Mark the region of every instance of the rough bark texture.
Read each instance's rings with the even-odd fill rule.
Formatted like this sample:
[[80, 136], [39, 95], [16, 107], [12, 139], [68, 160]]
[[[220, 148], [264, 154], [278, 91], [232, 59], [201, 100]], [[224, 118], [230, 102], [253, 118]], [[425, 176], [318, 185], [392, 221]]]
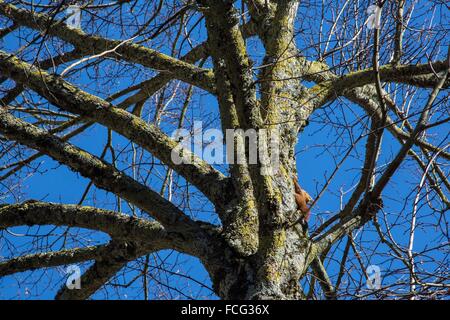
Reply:
[[[0, 264], [0, 275], [88, 260], [96, 261], [82, 277], [83, 290], [69, 291], [62, 287], [57, 295], [57, 299], [86, 299], [102, 286], [128, 262], [148, 253], [166, 249], [174, 249], [199, 258], [209, 273], [216, 294], [223, 299], [304, 299], [305, 295], [299, 282], [310, 267], [314, 268], [328, 297], [333, 297], [333, 287], [319, 258], [332, 244], [371, 219], [383, 206], [380, 196], [387, 177], [359, 202], [365, 188], [357, 188], [351, 204], [336, 216], [337, 223], [317, 238], [310, 238], [304, 224], [298, 223], [303, 217], [295, 202], [293, 179], [302, 178], [302, 172], [297, 172], [294, 149], [312, 113], [340, 95], [362, 106], [370, 116], [379, 121], [382, 117], [375, 88], [372, 69], [358, 71], [341, 77], [333, 73], [325, 63], [306, 60], [295, 46], [294, 23], [300, 1], [270, 1], [254, 0], [246, 2], [252, 20], [242, 28], [232, 1], [203, 0], [196, 2], [206, 21], [208, 41], [179, 60], [140, 45], [89, 35], [51, 20], [48, 16], [31, 12], [0, 1], [0, 14], [23, 26], [48, 33], [73, 45], [80, 54], [97, 54], [113, 48], [120, 59], [162, 71], [159, 75], [138, 85], [139, 92], [118, 106], [84, 91], [64, 80], [5, 52], [0, 51], [0, 70], [3, 75], [32, 90], [60, 109], [113, 130], [151, 153], [197, 188], [212, 202], [221, 221], [221, 227], [194, 220], [147, 186], [139, 183], [107, 162], [36, 126], [15, 117], [5, 104], [0, 110], [0, 132], [2, 136], [45, 154], [91, 180], [97, 187], [111, 192], [143, 210], [158, 222], [151, 222], [100, 209], [38, 202], [0, 206], [0, 228], [20, 225], [63, 225], [93, 229], [108, 233], [113, 240], [103, 246], [24, 256]], [[223, 132], [227, 129], [267, 129], [279, 136], [280, 168], [272, 175], [262, 174], [263, 164], [248, 164], [249, 153], [240, 153], [246, 163], [230, 165], [228, 178], [202, 160], [193, 156], [194, 164], [175, 164], [171, 158], [171, 151], [177, 144], [156, 126], [125, 110], [127, 106], [141, 101], [165, 85], [171, 79], [178, 79], [208, 91], [217, 97]], [[446, 73], [443, 81], [437, 81], [433, 74], [448, 70], [448, 62], [437, 62], [432, 64], [383, 66], [379, 71], [381, 80], [440, 89], [449, 85]], [[387, 117], [388, 130], [401, 142], [407, 141], [408, 149], [415, 144], [429, 150], [439, 150], [441, 157], [449, 159], [450, 155], [418, 137], [421, 127], [410, 133], [405, 132]], [[265, 52], [262, 69], [255, 76], [244, 39], [254, 34], [261, 39]], [[212, 57], [213, 69], [204, 69], [194, 65], [200, 58]], [[317, 83], [308, 89], [301, 82], [305, 80]], [[244, 143], [241, 136], [235, 136], [234, 144]]]

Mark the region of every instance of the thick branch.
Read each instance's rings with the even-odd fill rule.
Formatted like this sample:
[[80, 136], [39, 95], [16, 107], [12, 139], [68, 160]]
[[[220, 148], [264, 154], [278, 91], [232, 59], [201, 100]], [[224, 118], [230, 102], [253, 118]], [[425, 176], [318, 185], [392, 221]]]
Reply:
[[98, 54], [111, 49], [116, 48], [115, 53], [109, 54], [117, 58], [169, 73], [176, 78], [211, 92], [214, 91], [213, 85], [214, 81], [213, 73], [209, 70], [199, 68], [193, 65], [179, 60], [143, 46], [117, 40], [108, 39], [98, 36], [90, 35], [86, 34], [79, 29], [73, 29], [68, 27], [61, 21], [54, 22], [50, 16], [18, 8], [3, 1], [0, 1], [0, 14], [11, 19], [18, 24], [41, 31], [46, 31], [47, 34], [58, 37], [72, 44], [80, 52], [88, 54]]
[[[363, 107], [369, 115], [374, 117], [380, 121], [382, 116], [378, 106], [376, 89], [371, 83], [370, 78], [370, 70], [361, 71], [369, 84], [362, 86], [356, 86], [352, 88], [346, 88], [338, 82], [339, 77], [333, 73], [327, 65], [321, 62], [309, 61], [300, 56], [298, 59], [303, 66], [305, 73], [304, 78], [309, 81], [313, 81], [318, 84], [307, 90], [309, 93], [305, 101], [313, 107], [309, 110], [311, 114], [316, 109], [322, 106], [338, 95], [342, 95], [351, 101]], [[424, 65], [419, 65], [417, 70], [425, 74], [410, 77], [413, 79], [430, 79], [425, 86], [429, 86], [434, 87], [439, 81], [434, 73], [430, 73], [432, 69]], [[401, 142], [411, 136], [397, 126], [392, 119], [388, 116], [386, 120], [386, 128]], [[427, 142], [420, 139], [416, 139], [415, 144], [421, 147], [434, 152], [439, 152], [439, 156], [450, 160], [450, 153], [443, 151], [439, 148]], [[445, 63], [440, 62], [436, 62], [436, 66], [440, 71], [444, 70]], [[417, 66], [406, 66], [406, 70], [414, 70]], [[443, 86], [447, 86], [449, 81], [448, 77]], [[395, 72], [396, 68], [391, 66], [391, 71]], [[349, 75], [349, 80], [353, 76]], [[332, 86], [337, 84], [337, 88]], [[359, 76], [357, 71], [355, 74]]]
[[[112, 96], [112, 100], [138, 89], [139, 91], [126, 99], [117, 106], [121, 108], [126, 108], [132, 104], [139, 103], [144, 101], [166, 85], [170, 81], [174, 79], [174, 77], [167, 73], [162, 72], [157, 75], [136, 85], [125, 89]], [[208, 51], [209, 51], [207, 43], [205, 42], [198, 45], [179, 59], [193, 64], [202, 59], [206, 59], [209, 55]], [[244, 38], [250, 37], [255, 34], [254, 24], [250, 22], [241, 27]], [[214, 74], [218, 75], [217, 70]], [[216, 91], [218, 95], [220, 94]]]
[[66, 285], [63, 285], [57, 293], [55, 298], [58, 300], [82, 300], [87, 299], [99, 289], [106, 284], [109, 280], [113, 276], [129, 262], [144, 254], [155, 251], [138, 247], [132, 243], [115, 243], [113, 242], [110, 249], [110, 252], [96, 260], [92, 266], [81, 276], [80, 282], [81, 286], [80, 289], [74, 290], [68, 289]]
[[30, 271], [41, 268], [46, 268], [77, 263], [95, 259], [105, 254], [109, 251], [109, 247], [105, 245], [98, 246], [92, 246], [84, 248], [79, 248], [63, 250], [55, 252], [50, 252], [31, 254], [11, 259], [4, 262], [0, 262], [0, 277], [6, 276], [12, 274], [26, 271]]
[[115, 107], [105, 100], [80, 90], [66, 81], [57, 76], [51, 75], [18, 59], [14, 56], [0, 51], [0, 71], [14, 80], [30, 88], [62, 109], [82, 116], [86, 119], [100, 123], [121, 134], [144, 148], [181, 175], [194, 185], [201, 191], [214, 203], [223, 196], [223, 186], [224, 176], [210, 165], [185, 149], [183, 154], [190, 154], [191, 164], [175, 164], [172, 160], [172, 150], [179, 144], [165, 134], [156, 126], [148, 123], [126, 111]]
[[404, 143], [394, 159], [390, 162], [386, 169], [373, 188], [361, 201], [358, 207], [350, 216], [344, 217], [341, 223], [334, 226], [315, 241], [319, 247], [323, 248], [331, 246], [335, 242], [343, 236], [358, 227], [362, 226], [372, 218], [378, 211], [382, 207], [381, 194], [384, 189], [405, 158], [419, 136], [426, 127], [431, 108], [433, 103], [444, 84], [449, 73], [450, 57], [450, 50], [449, 53], [449, 62], [447, 62], [444, 74], [436, 85], [421, 113], [418, 123], [408, 139]]
[[230, 83], [230, 88], [238, 113], [241, 128], [248, 129], [250, 128], [257, 129], [261, 128], [262, 122], [256, 98], [256, 90], [253, 79], [252, 66], [248, 56], [243, 35], [239, 25], [235, 10], [231, 2], [198, 0], [200, 4], [209, 8], [205, 11], [206, 23], [211, 52], [217, 69], [220, 59], [224, 59], [227, 73]]
[[[89, 207], [29, 201], [21, 204], [0, 206], [0, 229], [24, 225], [44, 225], [67, 226], [91, 229], [108, 233], [113, 239], [108, 245], [29, 255], [13, 259], [0, 264], [0, 276], [34, 269], [92, 260], [96, 261], [81, 278], [82, 290], [67, 290], [65, 286], [57, 293], [57, 299], [85, 299], [94, 293], [128, 262], [142, 255], [165, 249], [172, 249], [198, 257], [203, 261], [209, 258], [208, 250], [214, 251], [214, 244], [206, 238], [202, 230], [190, 230], [173, 232], [166, 231], [159, 223], [137, 218], [112, 211]], [[203, 230], [208, 230], [204, 224]]]
[[29, 201], [20, 204], [4, 205], [0, 207], [0, 228], [4, 229], [6, 228], [25, 225], [47, 225], [77, 227], [89, 229], [107, 233], [113, 238], [118, 239], [126, 239], [130, 241], [139, 242], [144, 240], [150, 242], [155, 241], [154, 243], [162, 249], [171, 247], [168, 236], [166, 232], [158, 222], [152, 222], [111, 211], [91, 207], [51, 203], [35, 201]]
[[[416, 65], [397, 65], [399, 66], [388, 65], [380, 66], [379, 71], [381, 81], [386, 82], [394, 82], [423, 87], [435, 87], [439, 80], [436, 74], [446, 70], [446, 61], [436, 61], [438, 62]], [[373, 70], [371, 69], [357, 71], [340, 77], [334, 81], [333, 87], [338, 93], [355, 87], [359, 87], [373, 83]], [[450, 83], [448, 79], [444, 83], [443, 87], [447, 87]]]
[[129, 201], [150, 214], [157, 219], [164, 225], [176, 229], [182, 228], [187, 225], [194, 226], [194, 222], [171, 203], [163, 198], [157, 193], [146, 187], [104, 161], [34, 126], [14, 117], [4, 109], [0, 109], [0, 132], [7, 137], [27, 146], [38, 150], [46, 154], [92, 180], [94, 184], [98, 187], [114, 193], [119, 196]]
[[[317, 84], [308, 90], [310, 103], [316, 108], [321, 106], [338, 96], [346, 95], [351, 95], [352, 89], [361, 88], [374, 82], [374, 73], [373, 69], [365, 69], [367, 70], [356, 71], [340, 77], [335, 75], [326, 81], [321, 81]], [[441, 61], [428, 64], [414, 65], [387, 65], [379, 67], [379, 73], [380, 81], [387, 82], [394, 82], [417, 86], [425, 88], [434, 87], [439, 82], [435, 72], [440, 72], [445, 70], [446, 66], [445, 62]], [[450, 81], [448, 78], [444, 83], [444, 87], [450, 86]]]
[[315, 275], [318, 279], [323, 292], [327, 300], [332, 300], [336, 299], [336, 294], [334, 286], [332, 284], [327, 272], [320, 259], [320, 258], [316, 257], [311, 264], [312, 269], [313, 268]]

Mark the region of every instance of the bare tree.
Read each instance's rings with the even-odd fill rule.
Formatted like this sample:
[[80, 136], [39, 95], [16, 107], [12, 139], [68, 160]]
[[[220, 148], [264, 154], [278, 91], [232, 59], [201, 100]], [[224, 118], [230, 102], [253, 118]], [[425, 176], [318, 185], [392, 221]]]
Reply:
[[[443, 298], [450, 290], [448, 216], [450, 187], [448, 165], [450, 154], [448, 97], [450, 56], [448, 52], [448, 5], [441, 1], [426, 1], [419, 7], [415, 1], [380, 1], [368, 13], [369, 1], [221, 0], [133, 1], [87, 1], [81, 3], [82, 29], [67, 24], [65, 12], [71, 1], [0, 1], [2, 47], [0, 54], [2, 93], [0, 111], [0, 198], [0, 236], [9, 257], [0, 261], [0, 275], [4, 279], [17, 273], [84, 263], [80, 289], [73, 290], [48, 273], [44, 286], [59, 286], [56, 299], [87, 299], [101, 289], [107, 298], [138, 283], [133, 295], [146, 299], [159, 296], [151, 287], [158, 287], [163, 297], [199, 298], [186, 287], [181, 289], [169, 280], [176, 276], [223, 299]], [[188, 150], [181, 150], [192, 161], [179, 164], [172, 155], [179, 142], [169, 136], [177, 128], [193, 129], [193, 119], [223, 130], [271, 130], [280, 136], [277, 146], [258, 144], [256, 152], [265, 147], [271, 155], [279, 148], [280, 167], [271, 175], [264, 174], [262, 159], [252, 164], [250, 151], [239, 154], [245, 161], [216, 166]], [[57, 203], [26, 199], [27, 177], [46, 177], [50, 170], [41, 170], [43, 159], [49, 158], [89, 180], [77, 204]], [[180, 273], [166, 264], [182, 265], [186, 261], [159, 256], [166, 252], [197, 258], [209, 276], [209, 281], [197, 280], [187, 269]], [[310, 207], [312, 218], [308, 226], [294, 196], [296, 178], [313, 197]], [[379, 286], [365, 287], [373, 280], [369, 265], [381, 265], [384, 279]], [[381, 12], [380, 26], [367, 26], [368, 15]], [[86, 150], [86, 138], [97, 144], [90, 153]], [[13, 230], [17, 226], [28, 226], [22, 236]], [[235, 146], [243, 142], [237, 137], [228, 144]], [[34, 226], [54, 226], [44, 232]], [[106, 131], [105, 140], [96, 133]]]

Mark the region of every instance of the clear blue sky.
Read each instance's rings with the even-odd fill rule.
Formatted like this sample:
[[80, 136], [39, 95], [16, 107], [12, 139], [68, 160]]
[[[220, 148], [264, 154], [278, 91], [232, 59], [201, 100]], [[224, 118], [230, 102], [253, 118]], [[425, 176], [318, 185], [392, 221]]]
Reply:
[[[338, 101], [318, 112], [301, 135], [297, 149], [298, 168], [301, 184], [313, 196], [317, 195], [348, 147], [349, 131], [343, 128], [331, 127], [328, 122], [343, 123], [356, 123], [358, 118], [366, 118], [361, 109], [345, 101]], [[22, 186], [13, 192], [18, 198], [8, 197], [0, 200], [6, 202], [23, 201], [29, 199], [66, 203], [78, 203], [88, 183], [86, 179], [47, 157], [42, 157], [32, 165], [40, 164], [38, 172], [28, 177], [25, 172], [20, 176], [23, 180]], [[152, 282], [151, 299], [170, 298], [185, 299], [178, 290], [193, 298], [214, 298], [213, 294], [207, 289], [202, 288], [194, 281], [190, 281], [176, 274], [185, 274], [210, 286], [206, 271], [195, 259], [171, 252], [162, 252], [150, 259], [156, 275], [159, 268], [169, 269], [170, 273], [160, 275]], [[64, 244], [64, 239], [59, 236], [64, 228], [40, 227], [17, 227], [0, 233], [0, 256], [7, 258], [11, 255], [10, 245], [14, 243], [16, 255], [36, 252], [36, 248], [49, 245], [54, 251], [62, 248], [103, 243], [108, 237], [85, 230], [71, 229], [72, 238]], [[51, 299], [65, 280], [64, 267], [17, 274], [0, 279], [0, 299]], [[313, 227], [323, 220], [338, 212], [340, 208], [340, 190], [346, 193], [357, 182], [365, 140], [361, 140], [349, 158], [342, 166], [322, 197], [313, 210], [310, 226]], [[413, 186], [420, 180], [420, 172], [409, 162], [403, 169], [398, 172], [384, 193], [385, 210], [389, 213], [390, 223], [407, 218], [411, 211], [411, 202], [415, 195]], [[205, 127], [220, 128], [215, 99], [196, 89], [187, 117], [187, 127], [195, 120], [203, 120]], [[94, 81], [85, 73], [78, 73], [69, 80], [84, 86], [85, 90], [104, 96], [147, 78], [149, 74], [138, 68], [142, 73], [134, 72], [115, 82], [113, 87], [110, 83], [99, 83]], [[100, 154], [106, 140], [106, 128], [95, 126], [70, 141], [78, 146], [95, 154]], [[371, 256], [363, 256], [364, 264], [380, 264], [384, 276], [383, 283], [388, 283], [406, 275], [389, 274], [400, 265], [384, 263], [388, 249], [385, 245], [378, 245]], [[141, 286], [142, 280], [138, 279], [128, 288], [108, 288], [97, 293], [93, 298], [104, 298], [131, 299], [142, 298]], [[117, 210], [114, 196], [92, 187], [85, 204]], [[191, 207], [196, 209], [196, 218], [215, 222], [211, 206], [191, 188]], [[129, 142], [114, 134], [113, 143], [119, 156], [118, 166], [123, 169], [130, 160]], [[383, 140], [383, 150], [379, 164], [383, 165], [391, 160], [399, 148], [399, 144], [387, 133]], [[430, 228], [418, 228], [414, 250], [420, 251], [436, 240]], [[155, 165], [147, 184], [158, 191], [165, 171], [156, 160]], [[14, 33], [3, 40], [2, 49], [12, 52], [25, 43]], [[142, 259], [137, 263], [129, 264], [126, 276], [117, 276], [122, 284], [134, 279], [138, 272], [133, 269], [142, 264]], [[419, 211], [423, 223], [434, 223], [436, 217], [427, 206], [422, 206]], [[257, 65], [262, 53], [260, 44], [250, 39], [249, 47]], [[394, 237], [404, 245], [408, 230], [400, 226], [392, 230]], [[365, 230], [363, 239], [357, 238], [366, 242], [378, 239], [370, 223]], [[100, 65], [103, 69], [100, 73], [107, 76], [108, 70], [117, 70], [114, 62], [107, 61]], [[165, 283], [169, 283], [177, 289], [165, 290], [170, 294], [160, 297], [156, 293]], [[162, 129], [170, 134], [175, 124], [167, 119]], [[444, 250], [441, 257], [438, 252], [433, 252], [434, 257], [448, 263], [448, 254]], [[174, 202], [185, 210], [186, 206], [180, 195], [175, 195]], [[416, 97], [415, 102], [423, 105], [427, 92], [425, 91]], [[337, 271], [337, 264], [331, 261], [328, 270], [333, 276]], [[175, 99], [170, 108], [179, 110], [182, 99]], [[206, 37], [203, 30], [192, 36], [200, 41]], [[145, 175], [151, 164], [145, 164], [139, 173]], [[315, 12], [301, 7], [302, 14], [311, 15]], [[361, 126], [355, 125], [353, 132], [357, 138]], [[158, 43], [159, 50], [168, 52], [169, 48]], [[31, 62], [35, 46], [26, 56]], [[335, 259], [339, 258], [343, 245], [339, 245]], [[122, 211], [129, 214], [130, 210], [124, 202]], [[297, 40], [303, 48], [305, 39], [300, 36]], [[108, 37], [120, 37], [117, 33], [110, 31]], [[0, 196], [6, 189], [6, 185], [0, 185]], [[349, 191], [343, 198], [344, 204], [351, 193]], [[306, 55], [314, 55], [312, 50], [305, 50]], [[151, 157], [146, 153], [143, 159], [150, 161]], [[437, 266], [430, 264], [430, 272]], [[5, 160], [0, 159], [0, 166], [4, 165]], [[126, 173], [133, 174], [128, 167]], [[83, 21], [83, 28], [89, 28]], [[106, 160], [112, 160], [109, 153]], [[179, 178], [180, 186], [185, 184]], [[68, 66], [60, 66], [60, 71]], [[440, 129], [450, 130], [449, 126]], [[325, 25], [324, 32], [330, 27]], [[20, 36], [27, 35], [26, 30]], [[81, 266], [84, 270], [88, 264]], [[186, 43], [184, 50], [189, 49]]]

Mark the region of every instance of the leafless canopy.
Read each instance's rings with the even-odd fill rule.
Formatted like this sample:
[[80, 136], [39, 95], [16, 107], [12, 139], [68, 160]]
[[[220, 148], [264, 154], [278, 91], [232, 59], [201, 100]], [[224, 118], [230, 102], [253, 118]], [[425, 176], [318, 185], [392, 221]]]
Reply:
[[[0, 298], [40, 297], [50, 292], [58, 299], [117, 298], [129, 297], [146, 299], [179, 298], [266, 299], [400, 299], [426, 299], [447, 297], [450, 288], [448, 214], [449, 207], [450, 111], [448, 100], [449, 76], [449, 8], [445, 1], [384, 0], [374, 3], [367, 1], [297, 0], [9, 1], [0, 1]], [[245, 163], [219, 165], [192, 154], [190, 164], [174, 162], [171, 154], [178, 142], [170, 136], [177, 127], [191, 130], [199, 119], [205, 128], [271, 130], [279, 132], [280, 168], [272, 175], [261, 174], [262, 163], [250, 164], [248, 152], [241, 154]], [[307, 227], [295, 202], [293, 178], [315, 199], [310, 203], [312, 218]], [[64, 267], [73, 263], [82, 267], [81, 289], [69, 290], [65, 284]], [[69, 27], [65, 10], [76, 2], [81, 8], [81, 28]], [[381, 7], [381, 26], [374, 29], [367, 25], [369, 5]], [[369, 265], [378, 266], [381, 271], [381, 286], [374, 285]]]

